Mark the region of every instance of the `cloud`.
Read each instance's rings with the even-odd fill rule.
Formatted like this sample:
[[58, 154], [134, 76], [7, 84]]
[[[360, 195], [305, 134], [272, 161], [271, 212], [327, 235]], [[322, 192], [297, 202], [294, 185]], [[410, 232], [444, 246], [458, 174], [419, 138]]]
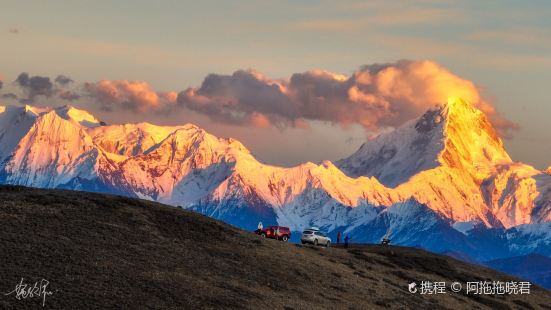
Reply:
[[200, 88], [190, 88], [180, 93], [177, 100], [179, 105], [207, 115], [217, 120], [237, 124], [244, 124], [262, 127], [273, 125], [290, 125], [294, 122], [296, 113], [294, 104], [284, 92], [284, 82], [269, 79], [253, 70], [239, 70], [230, 75], [209, 74], [204, 80]]
[[16, 94], [12, 93], [5, 93], [0, 96], [2, 99], [6, 99], [17, 100], [18, 98], [18, 96]]
[[19, 29], [15, 28], [11, 27], [13, 28], [9, 28], [8, 31], [9, 33], [14, 34], [19, 34], [20, 30], [19, 32]]
[[59, 75], [55, 78], [55, 82], [60, 85], [65, 86], [74, 82], [72, 79], [64, 75]]
[[79, 94], [75, 92], [68, 90], [59, 90], [57, 94], [59, 98], [64, 100], [71, 101], [75, 101], [81, 98], [82, 96]]
[[20, 104], [29, 105], [34, 103], [35, 102], [31, 99], [25, 98], [21, 98], [18, 100]]
[[[14, 82], [21, 89], [23, 94], [26, 98], [19, 98], [20, 103], [30, 104], [34, 103], [38, 96], [43, 96], [47, 98], [55, 97], [63, 100], [74, 101], [81, 98], [80, 90], [74, 90], [68, 89], [68, 86], [75, 82], [70, 78], [61, 74], [56, 77], [52, 83], [51, 77], [39, 76], [31, 76], [27, 72], [22, 72]], [[11, 99], [17, 99], [16, 97]]]
[[138, 112], [143, 112], [152, 109], [166, 109], [168, 104], [172, 104], [176, 102], [177, 96], [176, 92], [155, 92], [148, 83], [141, 81], [111, 80], [102, 80], [94, 83], [84, 83], [84, 90], [86, 95], [95, 99], [101, 104], [103, 109], [108, 110], [112, 110], [114, 106]]
[[518, 126], [502, 116], [491, 103], [484, 99], [474, 83], [458, 76], [433, 61], [412, 61], [404, 60], [393, 63], [365, 65], [348, 76], [318, 69], [292, 75], [287, 79], [272, 79], [254, 70], [239, 70], [230, 75], [218, 74], [209, 74], [198, 87], [191, 87], [179, 92], [158, 92], [145, 81], [109, 80], [80, 84], [78, 88], [70, 89], [63, 87], [72, 83], [72, 79], [60, 74], [55, 80], [54, 86], [48, 77], [31, 76], [24, 72], [15, 80], [28, 97], [18, 99], [31, 102], [39, 95], [73, 101], [86, 97], [98, 103], [105, 111], [126, 110], [137, 112], [170, 112], [177, 108], [187, 109], [204, 115], [218, 122], [251, 127], [304, 128], [309, 126], [309, 121], [322, 121], [346, 127], [357, 123], [368, 130], [379, 130], [383, 128], [396, 127], [420, 115], [433, 106], [447, 102], [448, 97], [460, 97], [472, 103], [484, 112], [502, 137], [509, 137]]
[[31, 101], [37, 96], [43, 95], [41, 96], [51, 97], [54, 92], [53, 85], [49, 77], [35, 76], [31, 76], [27, 73], [21, 73], [15, 81], [17, 85], [21, 88]]
[[252, 70], [246, 71], [240, 70], [230, 75], [209, 74], [199, 88], [189, 88], [178, 95], [178, 105], [209, 116], [213, 119], [230, 123], [263, 127], [267, 126], [290, 127], [304, 126], [305, 120], [320, 120], [342, 125], [360, 124], [367, 129], [377, 129], [383, 127], [398, 126], [411, 119], [415, 118], [434, 105], [447, 102], [448, 97], [460, 97], [474, 104], [487, 114], [489, 118], [502, 136], [508, 137], [516, 125], [499, 114], [493, 105], [483, 99], [474, 83], [457, 76], [435, 62], [429, 61], [400, 61], [395, 63], [368, 65], [362, 67], [350, 76], [346, 76], [322, 70], [316, 70], [293, 74], [288, 81], [270, 79]]

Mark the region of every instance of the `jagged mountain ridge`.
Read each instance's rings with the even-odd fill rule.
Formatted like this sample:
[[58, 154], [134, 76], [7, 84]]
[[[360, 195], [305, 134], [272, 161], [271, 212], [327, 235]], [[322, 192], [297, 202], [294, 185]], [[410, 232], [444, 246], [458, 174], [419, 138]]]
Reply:
[[414, 176], [424, 171], [439, 168], [457, 169], [465, 173], [478, 182], [492, 173], [493, 167], [500, 164], [511, 164], [512, 160], [505, 150], [503, 144], [490, 123], [482, 112], [463, 100], [452, 98], [447, 104], [431, 109], [419, 118], [411, 121], [393, 131], [379, 136], [363, 144], [358, 151], [347, 158], [337, 161], [337, 166], [350, 176], [355, 177], [363, 175], [368, 176], [374, 176], [388, 187], [395, 187], [406, 182]]
[[[546, 201], [545, 193], [540, 193], [539, 189], [549, 184], [547, 179], [536, 186], [536, 180], [542, 177], [543, 173], [525, 164], [513, 162], [484, 114], [468, 103], [459, 99], [450, 99], [447, 104], [430, 110], [418, 119], [411, 121], [394, 131], [382, 135], [366, 143], [355, 153], [349, 157], [336, 162], [337, 166], [350, 176], [355, 177], [362, 175], [375, 177], [384, 184], [399, 191], [405, 196], [412, 196], [432, 209], [455, 221], [480, 221], [489, 227], [500, 226], [511, 227], [516, 225], [550, 220], [548, 210], [537, 210], [538, 201]], [[432, 191], [436, 196], [430, 195]]]
[[[297, 231], [313, 224], [329, 231], [341, 230], [363, 238], [365, 230], [388, 229], [389, 221], [377, 221], [389, 207], [400, 205], [417, 206], [452, 228], [453, 223], [482, 223], [484, 227], [507, 228], [522, 224], [544, 223], [550, 221], [549, 175], [523, 164], [513, 163], [484, 114], [462, 100], [454, 99], [446, 104], [433, 108], [419, 118], [364, 144], [355, 154], [334, 164], [328, 161], [319, 164], [307, 163], [289, 169], [262, 164], [239, 142], [233, 139], [218, 138], [193, 125], [169, 127], [145, 123], [105, 126], [87, 112], [70, 107], [50, 109], [28, 107], [1, 107], [0, 112], [0, 143], [2, 147], [0, 169], [0, 182], [38, 187], [75, 189], [108, 192], [149, 199], [193, 209], [244, 228], [252, 228], [259, 220], [284, 224]], [[408, 208], [401, 207], [399, 216], [409, 219]], [[430, 227], [441, 232], [445, 224]], [[405, 242], [418, 236], [399, 237]]]

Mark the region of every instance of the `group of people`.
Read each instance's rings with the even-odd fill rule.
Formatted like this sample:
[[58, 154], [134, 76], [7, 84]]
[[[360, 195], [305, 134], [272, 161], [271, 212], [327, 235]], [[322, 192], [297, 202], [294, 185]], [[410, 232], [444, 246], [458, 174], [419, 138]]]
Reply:
[[[347, 233], [344, 239], [344, 248], [348, 248], [349, 242], [350, 239], [348, 234]], [[337, 240], [336, 238], [337, 244], [340, 244], [341, 238], [341, 233], [339, 230], [337, 233]]]

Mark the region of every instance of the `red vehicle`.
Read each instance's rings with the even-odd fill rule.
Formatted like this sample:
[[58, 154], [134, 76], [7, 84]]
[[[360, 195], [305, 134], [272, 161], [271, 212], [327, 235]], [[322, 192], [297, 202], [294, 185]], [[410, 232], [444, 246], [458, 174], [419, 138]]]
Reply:
[[291, 232], [289, 228], [288, 227], [280, 226], [269, 226], [261, 230], [258, 229], [254, 232], [264, 238], [268, 238], [280, 240], [286, 242], [291, 238]]

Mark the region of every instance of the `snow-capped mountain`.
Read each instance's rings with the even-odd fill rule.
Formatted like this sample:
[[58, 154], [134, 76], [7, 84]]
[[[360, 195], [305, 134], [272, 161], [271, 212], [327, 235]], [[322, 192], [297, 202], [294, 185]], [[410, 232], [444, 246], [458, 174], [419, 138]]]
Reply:
[[458, 99], [450, 99], [448, 103], [428, 111], [420, 118], [410, 121], [403, 126], [391, 132], [381, 135], [362, 145], [359, 150], [348, 158], [338, 161], [337, 165], [350, 176], [374, 176], [387, 186], [394, 188], [422, 172], [436, 168], [459, 169], [466, 174], [475, 179], [485, 179], [491, 172], [492, 167], [499, 164], [510, 164], [512, 160], [504, 149], [502, 141], [498, 138], [495, 131], [484, 114], [465, 101]]
[[502, 143], [484, 114], [469, 104], [459, 99], [450, 99], [448, 104], [430, 110], [421, 117], [408, 123], [392, 132], [384, 134], [366, 143], [353, 155], [336, 163], [339, 168], [352, 177], [363, 175], [377, 178], [385, 185], [394, 189], [405, 197], [412, 197], [454, 222], [480, 221], [489, 227], [501, 226], [508, 227], [529, 223], [550, 221], [549, 207], [539, 207], [539, 205], [549, 200], [539, 192], [551, 184], [543, 173], [527, 165], [513, 162], [505, 150]]
[[[289, 169], [262, 164], [239, 142], [230, 138], [218, 138], [193, 125], [173, 126], [157, 126], [147, 123], [106, 126], [88, 112], [67, 106], [53, 109], [29, 107], [0, 107], [0, 182], [37, 187], [58, 188], [107, 192], [154, 200], [194, 210], [247, 229], [254, 228], [260, 219], [266, 224], [278, 222], [297, 232], [308, 226], [318, 226], [332, 234], [338, 230], [350, 234], [355, 241], [377, 242], [390, 229], [392, 239], [401, 244], [421, 246], [434, 251], [457, 251], [488, 260], [528, 251], [551, 255], [551, 237], [534, 228], [551, 223], [551, 174], [512, 161], [485, 115], [471, 105], [459, 99], [452, 99], [447, 103], [433, 108], [420, 117], [393, 131], [385, 133], [367, 142], [353, 156], [336, 162], [306, 163]], [[493, 256], [481, 249], [482, 244], [498, 241], [500, 248]], [[527, 246], [516, 240], [531, 240]]]

